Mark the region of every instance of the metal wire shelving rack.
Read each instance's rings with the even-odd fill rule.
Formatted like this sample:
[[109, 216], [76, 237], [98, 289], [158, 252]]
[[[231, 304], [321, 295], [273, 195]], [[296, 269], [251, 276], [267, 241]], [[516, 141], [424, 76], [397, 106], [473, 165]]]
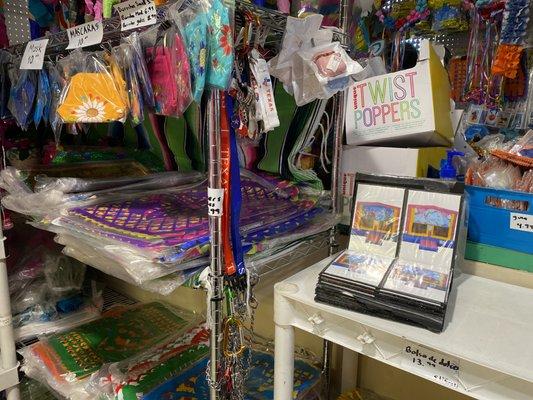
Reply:
[[[9, 294], [7, 287], [7, 274], [4, 261], [0, 266], [0, 283], [5, 283], [6, 291], [0, 285], [0, 293], [7, 293], [7, 301], [0, 301], [0, 335], [2, 350], [3, 371], [0, 368], [0, 390], [6, 389], [7, 400], [20, 400], [20, 390], [15, 386], [18, 382], [17, 369], [18, 369], [10, 317]], [[212, 293], [211, 322], [212, 342], [211, 351], [211, 365], [216, 365], [221, 356], [219, 336], [222, 330], [221, 312], [223, 292], [222, 262], [220, 240], [220, 217], [210, 217], [211, 249], [210, 282], [213, 289]], [[329, 253], [336, 251], [335, 231], [315, 235], [304, 240], [297, 246], [291, 248], [257, 270], [257, 275], [261, 278], [269, 275], [298, 259], [322, 255], [329, 249]], [[219, 124], [220, 92], [214, 90], [209, 93], [207, 121], [209, 143], [208, 160], [209, 188], [220, 188], [220, 128]], [[287, 16], [279, 12], [257, 6], [242, 0], [236, 0], [235, 5], [237, 10], [250, 12], [257, 16], [262, 25], [268, 27], [271, 37], [279, 44], [285, 29]], [[344, 100], [341, 95], [336, 98], [335, 138], [332, 174], [332, 200], [336, 212], [336, 202], [337, 180], [344, 122], [343, 111]], [[103, 21], [104, 33], [102, 42], [112, 43], [121, 38], [120, 20], [117, 16]], [[48, 36], [47, 55], [52, 56], [64, 52], [68, 42], [67, 32], [62, 32]], [[158, 8], [158, 22], [164, 21], [167, 17], [168, 8], [174, 1]], [[21, 56], [27, 43], [20, 43], [7, 49], [13, 54]], [[246, 21], [237, 13], [236, 26], [241, 28]], [[341, 31], [336, 31], [335, 38], [343, 43], [345, 38]], [[213, 387], [209, 399], [215, 400], [220, 397]], [[216, 370], [211, 368], [211, 378], [216, 380]], [[343, 4], [341, 0], [341, 10], [345, 9]], [[114, 299], [111, 303], [118, 301]]]

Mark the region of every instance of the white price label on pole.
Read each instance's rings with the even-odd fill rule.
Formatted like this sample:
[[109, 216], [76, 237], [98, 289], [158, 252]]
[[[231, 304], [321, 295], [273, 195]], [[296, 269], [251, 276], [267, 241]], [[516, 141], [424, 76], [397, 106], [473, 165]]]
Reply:
[[221, 216], [223, 213], [224, 189], [210, 188], [208, 186], [208, 216]]
[[406, 341], [402, 355], [401, 365], [407, 369], [413, 369], [426, 378], [437, 382], [456, 390], [459, 386], [458, 376], [460, 368], [458, 359], [445, 355], [439, 352], [417, 344]]
[[45, 54], [49, 39], [42, 39], [38, 40], [30, 41], [26, 45], [24, 53], [22, 57], [20, 65], [20, 69], [25, 70], [41, 70], [43, 66]]
[[68, 45], [66, 49], [73, 49], [85, 47], [102, 43], [103, 35], [104, 31], [102, 21], [93, 21], [68, 29], [67, 28], [67, 33], [69, 41]]
[[533, 215], [524, 214], [518, 213], [510, 213], [510, 229], [519, 230], [527, 232], [533, 233]]
[[131, 0], [114, 5], [114, 7], [120, 15], [121, 23], [121, 30], [125, 31], [154, 24], [157, 22], [157, 11], [153, 0]]

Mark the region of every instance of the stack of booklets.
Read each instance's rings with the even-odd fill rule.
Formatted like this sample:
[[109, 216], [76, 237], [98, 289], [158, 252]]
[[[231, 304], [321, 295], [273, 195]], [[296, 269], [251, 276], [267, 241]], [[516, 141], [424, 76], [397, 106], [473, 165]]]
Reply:
[[427, 179], [356, 174], [355, 185], [355, 197], [349, 245], [336, 259], [321, 272], [316, 289], [316, 301], [423, 327], [432, 331], [441, 332], [444, 328], [445, 317], [452, 281], [455, 260], [461, 250], [457, 245], [464, 244], [462, 237], [463, 184], [453, 181], [442, 181]]

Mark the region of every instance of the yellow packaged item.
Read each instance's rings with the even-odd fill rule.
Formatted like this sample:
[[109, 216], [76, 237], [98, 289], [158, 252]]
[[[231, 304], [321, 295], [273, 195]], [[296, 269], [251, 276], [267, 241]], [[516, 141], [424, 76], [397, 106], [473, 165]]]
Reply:
[[127, 114], [127, 106], [124, 93], [120, 93], [124, 86], [119, 82], [115, 82], [109, 73], [101, 72], [81, 72], [72, 76], [65, 93], [66, 94], [57, 111], [65, 123], [95, 123], [115, 121], [124, 121]]

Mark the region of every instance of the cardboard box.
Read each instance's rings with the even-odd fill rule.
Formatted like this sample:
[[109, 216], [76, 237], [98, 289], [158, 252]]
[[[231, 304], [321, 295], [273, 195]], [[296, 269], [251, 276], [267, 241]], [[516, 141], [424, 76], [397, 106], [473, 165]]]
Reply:
[[385, 175], [394, 175], [414, 177], [427, 177], [428, 166], [431, 165], [436, 169], [440, 169], [440, 160], [446, 157], [446, 147], [406, 148], [381, 147], [367, 146], [344, 146], [342, 155], [340, 172], [341, 174], [339, 181], [340, 196], [342, 200], [341, 206], [342, 218], [341, 224], [350, 225], [350, 220], [355, 174], [357, 172]]
[[418, 64], [410, 69], [374, 77], [355, 83], [349, 88], [346, 103], [346, 139], [348, 144], [375, 144], [395, 146], [449, 146], [453, 138], [450, 102], [450, 87], [447, 73], [432, 45], [425, 39], [420, 45]]

